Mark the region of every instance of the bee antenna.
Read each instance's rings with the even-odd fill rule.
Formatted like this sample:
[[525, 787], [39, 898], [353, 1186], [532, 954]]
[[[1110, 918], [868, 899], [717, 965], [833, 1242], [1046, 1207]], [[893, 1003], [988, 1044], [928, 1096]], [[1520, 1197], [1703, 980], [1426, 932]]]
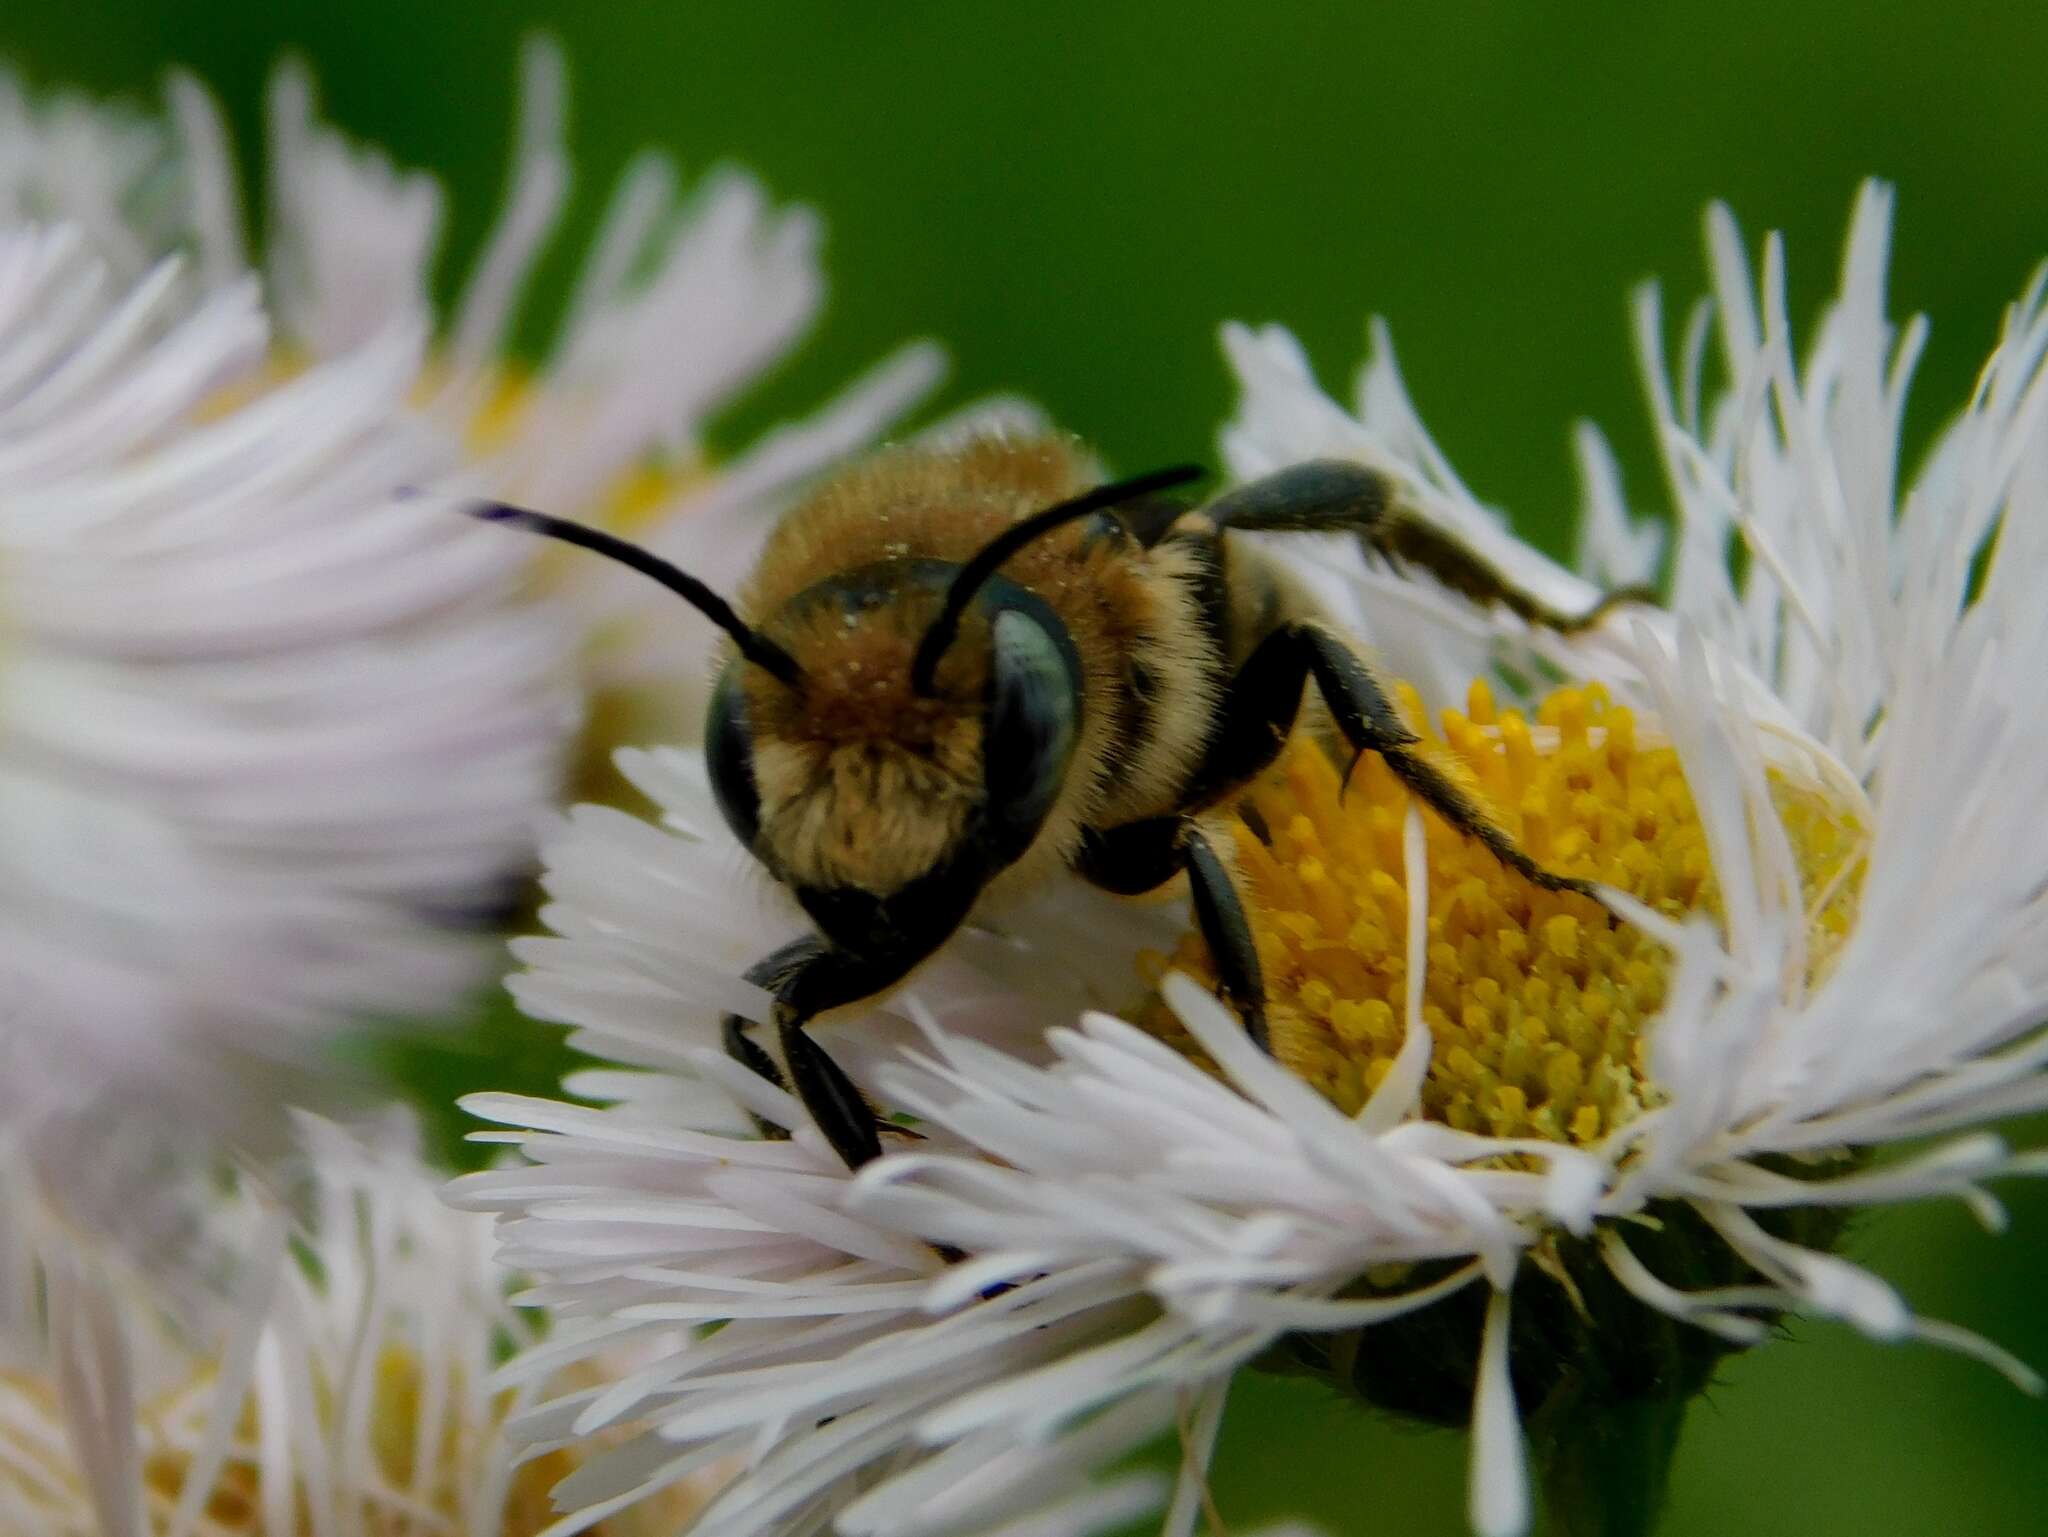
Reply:
[[1013, 554], [1044, 534], [1067, 523], [1138, 498], [1199, 479], [1207, 473], [1201, 466], [1185, 464], [1106, 484], [1056, 504], [1005, 529], [982, 547], [962, 568], [948, 588], [941, 610], [924, 633], [913, 661], [911, 679], [914, 691], [923, 696], [934, 693], [936, 668], [958, 633], [961, 617], [979, 590]]
[[644, 548], [598, 529], [517, 506], [494, 502], [475, 505], [467, 510], [479, 520], [510, 525], [595, 552], [648, 576], [695, 607], [733, 639], [741, 655], [793, 689], [801, 689], [804, 673], [790, 652], [756, 632], [741, 619], [728, 602], [706, 584]]

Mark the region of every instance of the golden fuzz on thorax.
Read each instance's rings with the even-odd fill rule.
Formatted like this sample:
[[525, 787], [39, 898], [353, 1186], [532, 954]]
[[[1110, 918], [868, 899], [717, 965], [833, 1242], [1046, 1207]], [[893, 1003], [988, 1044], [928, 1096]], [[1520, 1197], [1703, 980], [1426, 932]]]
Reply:
[[[1426, 1117], [1475, 1133], [1591, 1144], [1658, 1099], [1645, 1070], [1644, 1028], [1663, 1002], [1670, 963], [1662, 947], [1578, 893], [1543, 891], [1426, 811], [1429, 907], [1422, 1016], [1434, 1045], [1421, 1105]], [[1405, 1038], [1408, 921], [1402, 838], [1409, 797], [1378, 758], [1361, 760], [1346, 786], [1324, 750], [1299, 735], [1278, 765], [1246, 795], [1267, 838], [1240, 819], [1233, 826], [1246, 903], [1267, 986], [1275, 1056], [1347, 1112], [1356, 1112], [1385, 1078]], [[1498, 711], [1484, 682], [1473, 684], [1467, 712], [1446, 711], [1430, 750], [1458, 766], [1524, 848], [1550, 869], [1616, 886], [1669, 917], [1719, 909], [1708, 845], [1674, 749], [1637, 740], [1636, 719], [1595, 685], [1550, 694], [1531, 721], [1518, 711]], [[1819, 791], [1774, 774], [1772, 786], [1810, 903], [1809, 972], [1817, 975], [1854, 922], [1864, 836], [1852, 816]], [[1197, 935], [1189, 934], [1170, 961], [1213, 987], [1215, 967]], [[1156, 998], [1144, 1011], [1146, 1025], [1185, 1051], [1193, 1045]], [[1403, 713], [1417, 729], [1430, 730], [1418, 699], [1403, 687]], [[1142, 965], [1154, 978], [1170, 962], [1154, 953]]]
[[[964, 564], [1006, 527], [1094, 484], [1098, 468], [1076, 439], [1048, 436], [1023, 439], [987, 438], [944, 452], [908, 447], [885, 452], [838, 476], [783, 520], [769, 541], [739, 604], [743, 617], [793, 653], [812, 680], [813, 720], [829, 712], [853, 713], [856, 730], [918, 729], [920, 701], [909, 690], [909, 660], [940, 599], [903, 583], [896, 601], [852, 618], [828, 605], [790, 611], [791, 599], [857, 571], [915, 559]], [[1081, 656], [1087, 683], [1099, 686], [1122, 667], [1132, 642], [1156, 623], [1155, 576], [1125, 550], [1077, 525], [1054, 531], [1020, 550], [1004, 565], [1002, 574], [1036, 593], [1058, 613]], [[977, 703], [986, 673], [986, 629], [970, 615], [937, 674], [941, 698]]]
[[[782, 521], [768, 542], [738, 605], [749, 624], [764, 625], [790, 599], [855, 567], [913, 555], [964, 562], [1003, 527], [1087, 487], [1098, 477], [1095, 465], [1077, 440], [1056, 435], [1030, 438], [983, 438], [944, 453], [909, 445], [881, 452], [835, 476]], [[1050, 539], [1020, 554], [1010, 569], [1027, 573], [1071, 541]]]

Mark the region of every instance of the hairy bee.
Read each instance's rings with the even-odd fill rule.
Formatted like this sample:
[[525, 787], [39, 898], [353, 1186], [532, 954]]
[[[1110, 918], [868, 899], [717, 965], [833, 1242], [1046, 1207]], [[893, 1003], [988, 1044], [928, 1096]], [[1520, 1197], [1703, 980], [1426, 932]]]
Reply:
[[1567, 631], [1591, 623], [1620, 593], [1583, 615], [1557, 614], [1512, 588], [1472, 552], [1407, 510], [1388, 477], [1352, 462], [1304, 462], [1192, 508], [1162, 495], [1201, 474], [1186, 466], [1090, 489], [1090, 457], [1070, 438], [981, 438], [944, 449], [889, 449], [827, 484], [776, 527], [737, 609], [671, 564], [601, 531], [495, 503], [477, 513], [595, 550], [659, 580], [728, 632], [732, 647], [709, 706], [704, 746], [716, 799], [733, 832], [800, 904], [818, 931], [765, 957], [747, 975], [772, 994], [780, 1066], [737, 1016], [725, 1020], [727, 1049], [757, 1072], [795, 1090], [835, 1150], [856, 1168], [882, 1150], [874, 1111], [804, 1026], [818, 1015], [890, 989], [942, 945], [991, 893], [1067, 869], [1116, 894], [1144, 894], [1184, 875], [1226, 996], [1262, 1045], [1266, 1017], [1259, 961], [1217, 837], [1203, 822], [1276, 758], [1311, 681], [1354, 753], [1378, 752], [1414, 795], [1532, 881], [1551, 889], [1588, 889], [1535, 863], [1460, 785], [1424, 754], [1368, 665], [1243, 531], [1353, 531], [1387, 559], [1422, 566], [1461, 592]]

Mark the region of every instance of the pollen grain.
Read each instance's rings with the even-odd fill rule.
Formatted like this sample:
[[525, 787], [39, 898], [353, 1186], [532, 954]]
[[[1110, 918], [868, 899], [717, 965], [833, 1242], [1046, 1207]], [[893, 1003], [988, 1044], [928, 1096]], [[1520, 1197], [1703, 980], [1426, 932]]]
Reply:
[[[1592, 1144], [1659, 1099], [1645, 1067], [1645, 1027], [1664, 1001], [1669, 965], [1665, 949], [1582, 894], [1541, 890], [1430, 812], [1424, 812], [1428, 908], [1421, 1015], [1433, 1042], [1420, 1108], [1426, 1118], [1479, 1134]], [[1274, 769], [1247, 793], [1261, 833], [1241, 818], [1233, 826], [1242, 892], [1263, 968], [1274, 1055], [1348, 1114], [1358, 1111], [1389, 1072], [1406, 1036], [1407, 894], [1402, 851], [1408, 794], [1376, 755], [1360, 760], [1346, 785], [1325, 750], [1299, 733]], [[1674, 749], [1638, 738], [1637, 719], [1596, 685], [1558, 690], [1541, 701], [1533, 717], [1498, 708], [1484, 681], [1473, 683], [1465, 712], [1447, 711], [1433, 728], [1412, 690], [1402, 689], [1403, 712], [1441, 762], [1484, 799], [1498, 821], [1546, 868], [1619, 888], [1668, 917], [1719, 910], [1709, 846]], [[1863, 834], [1827, 797], [1773, 776], [1773, 792], [1810, 901], [1809, 975], [1824, 964], [1854, 919]], [[1214, 987], [1216, 970], [1198, 934], [1188, 933], [1171, 959], [1153, 952], [1139, 962], [1149, 982], [1171, 965]], [[1155, 1033], [1197, 1058], [1200, 1051], [1155, 996], [1140, 1016]]]

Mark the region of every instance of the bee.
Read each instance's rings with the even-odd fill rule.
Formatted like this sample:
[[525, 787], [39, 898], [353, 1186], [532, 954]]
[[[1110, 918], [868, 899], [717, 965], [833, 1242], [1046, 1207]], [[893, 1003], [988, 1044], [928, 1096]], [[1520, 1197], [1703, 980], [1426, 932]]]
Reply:
[[1350, 532], [1392, 564], [1420, 566], [1457, 591], [1565, 632], [1584, 628], [1633, 591], [1612, 593], [1583, 614], [1557, 613], [1508, 583], [1475, 553], [1419, 516], [1390, 476], [1353, 462], [1302, 462], [1193, 506], [1167, 495], [1202, 475], [1189, 465], [1095, 486], [1092, 458], [1075, 439], [1049, 435], [887, 449], [823, 485], [773, 529], [737, 607], [656, 555], [599, 530], [501, 503], [478, 506], [477, 515], [587, 548], [646, 574], [704, 613], [731, 641], [709, 705], [703, 745], [715, 799], [733, 834], [801, 906], [817, 930], [765, 957], [746, 974], [771, 995], [778, 1062], [739, 1015], [724, 1019], [726, 1050], [757, 1073], [794, 1091], [849, 1168], [879, 1156], [883, 1128], [861, 1092], [805, 1028], [819, 1016], [894, 988], [985, 904], [1064, 869], [1114, 893], [1139, 896], [1185, 876], [1198, 929], [1215, 957], [1222, 993], [1262, 1047], [1267, 1027], [1260, 964], [1216, 820], [1278, 755], [1311, 687], [1352, 754], [1377, 753], [1417, 799], [1541, 888], [1593, 892], [1533, 860], [1404, 723], [1372, 669], [1248, 531]]

